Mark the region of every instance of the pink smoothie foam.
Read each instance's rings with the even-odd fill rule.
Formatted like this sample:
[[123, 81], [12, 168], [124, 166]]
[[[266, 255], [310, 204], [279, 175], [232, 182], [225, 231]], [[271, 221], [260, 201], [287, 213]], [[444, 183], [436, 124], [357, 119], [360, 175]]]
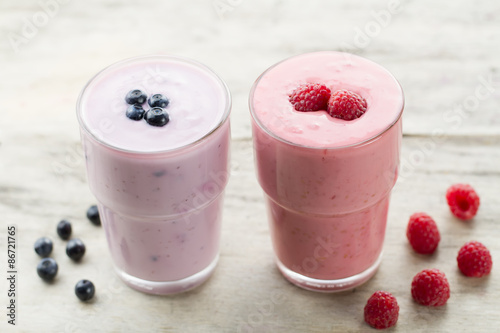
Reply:
[[[194, 62], [167, 56], [151, 56], [124, 61], [107, 68], [92, 79], [80, 97], [78, 112], [86, 160], [89, 186], [99, 202], [100, 212], [113, 261], [122, 278], [161, 282], [181, 280], [215, 265], [218, 256], [223, 194], [228, 178], [228, 155], [230, 136], [229, 120], [230, 98], [225, 84], [208, 69]], [[169, 114], [170, 122], [162, 127], [151, 126], [145, 120], [135, 121], [126, 117], [127, 104], [124, 99], [128, 91], [141, 88], [148, 96], [161, 93], [171, 101], [165, 109]], [[179, 290], [163, 289], [138, 282], [132, 287], [154, 293], [166, 293], [185, 290], [190, 286], [178, 286]]]
[[[281, 62], [264, 73], [255, 84], [250, 99], [250, 105], [253, 117], [253, 130], [258, 178], [267, 198], [271, 232], [278, 265], [288, 279], [295, 273], [318, 280], [333, 281], [331, 285], [311, 283], [302, 287], [316, 290], [345, 289], [350, 282], [343, 286], [336, 285], [334, 281], [348, 278], [370, 271], [365, 276], [351, 282], [355, 284], [373, 275], [381, 254], [385, 231], [390, 193], [397, 178], [402, 131], [401, 116], [404, 102], [401, 87], [391, 74], [379, 65], [358, 56], [336, 52], [317, 52], [294, 57]], [[289, 93], [303, 83], [323, 83], [333, 91], [344, 89], [352, 91], [366, 99], [368, 106], [366, 113], [356, 120], [348, 121], [331, 117], [326, 111], [297, 112], [288, 100]]]

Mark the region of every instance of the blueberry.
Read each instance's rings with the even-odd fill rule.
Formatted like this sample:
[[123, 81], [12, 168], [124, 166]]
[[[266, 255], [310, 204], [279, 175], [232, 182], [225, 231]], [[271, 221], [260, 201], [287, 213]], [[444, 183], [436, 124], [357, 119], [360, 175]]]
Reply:
[[75, 286], [75, 293], [78, 298], [83, 301], [87, 301], [93, 298], [93, 297], [95, 293], [95, 288], [94, 284], [90, 281], [85, 279], [77, 282]]
[[86, 249], [84, 243], [79, 239], [75, 238], [68, 241], [66, 249], [66, 254], [72, 259], [76, 261], [80, 260], [82, 258], [85, 253]]
[[72, 227], [70, 222], [66, 220], [62, 220], [58, 223], [57, 228], [57, 232], [61, 239], [66, 240], [68, 240], [72, 232]]
[[101, 226], [101, 221], [99, 211], [96, 205], [93, 205], [89, 207], [86, 214], [88, 219], [95, 225], [99, 226], [100, 224]]
[[53, 249], [53, 243], [50, 238], [44, 237], [37, 239], [34, 245], [35, 252], [40, 256], [43, 257], [48, 257], [51, 253]]
[[145, 111], [141, 105], [139, 104], [135, 104], [129, 106], [126, 111], [126, 116], [130, 119], [138, 121], [139, 120], [143, 119], [143, 118]]
[[157, 107], [164, 108], [168, 106], [169, 102], [169, 101], [164, 95], [160, 94], [155, 94], [151, 96], [150, 96], [148, 100], [148, 102], [149, 106], [153, 107]]
[[145, 119], [147, 123], [153, 126], [157, 126], [160, 127], [166, 125], [169, 121], [169, 116], [167, 112], [163, 109], [158, 107], [154, 107], [146, 112]]
[[128, 92], [125, 98], [125, 101], [129, 104], [142, 104], [146, 102], [147, 96], [145, 93], [138, 89], [136, 89]]
[[37, 272], [40, 278], [41, 278], [46, 281], [50, 281], [53, 280], [56, 275], [58, 271], [58, 266], [56, 261], [52, 258], [43, 258], [39, 263], [37, 266]]

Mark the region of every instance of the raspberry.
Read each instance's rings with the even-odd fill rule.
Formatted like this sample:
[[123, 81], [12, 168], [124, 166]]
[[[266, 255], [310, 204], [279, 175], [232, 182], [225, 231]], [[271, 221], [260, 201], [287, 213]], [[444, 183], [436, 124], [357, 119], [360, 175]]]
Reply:
[[326, 110], [328, 101], [330, 97], [331, 90], [323, 84], [313, 83], [308, 83], [300, 86], [293, 91], [289, 96], [289, 101], [294, 107], [296, 111], [311, 111]]
[[444, 273], [437, 269], [429, 269], [421, 271], [413, 279], [411, 287], [412, 298], [418, 303], [428, 306], [441, 306], [446, 303], [450, 296], [449, 283]]
[[381, 329], [388, 328], [393, 326], [397, 323], [399, 312], [399, 307], [396, 298], [391, 294], [387, 292], [381, 291], [376, 291], [368, 300], [365, 306], [364, 311], [364, 318], [366, 323], [373, 327], [377, 329]]
[[411, 215], [407, 228], [406, 234], [411, 246], [417, 253], [426, 254], [432, 254], [436, 249], [440, 240], [440, 233], [434, 220], [427, 213], [416, 213]]
[[458, 267], [463, 274], [469, 277], [481, 277], [487, 275], [491, 272], [492, 266], [492, 259], [491, 255], [489, 251], [482, 243], [475, 241], [470, 241], [463, 245], [461, 249], [459, 250], [457, 258]]
[[466, 184], [455, 184], [450, 187], [447, 191], [446, 196], [447, 201], [451, 211], [457, 218], [464, 220], [468, 220], [473, 218], [476, 214], [480, 204], [480, 200], [479, 197], [475, 191], [470, 185]]
[[328, 108], [327, 110], [331, 117], [339, 118], [345, 120], [352, 120], [356, 119], [360, 117], [365, 113], [367, 108], [367, 104], [366, 100], [359, 95], [353, 92], [346, 90], [338, 90], [332, 94], [328, 102]]

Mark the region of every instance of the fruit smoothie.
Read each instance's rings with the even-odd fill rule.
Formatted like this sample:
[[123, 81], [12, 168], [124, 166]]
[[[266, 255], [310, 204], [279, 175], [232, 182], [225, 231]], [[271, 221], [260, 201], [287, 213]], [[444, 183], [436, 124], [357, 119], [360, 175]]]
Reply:
[[113, 65], [98, 73], [85, 87], [78, 101], [77, 110], [85, 156], [89, 186], [98, 201], [102, 221], [112, 258], [118, 274], [129, 286], [147, 293], [168, 294], [188, 290], [204, 282], [214, 270], [218, 257], [224, 187], [228, 180], [228, 165], [230, 134], [229, 117], [231, 103], [228, 88], [210, 69], [194, 61], [168, 56], [145, 56], [126, 60]]
[[[385, 69], [369, 60], [350, 54], [335, 52], [318, 52], [296, 56], [279, 63], [264, 72], [256, 82], [250, 95], [250, 107], [253, 120], [252, 126], [258, 179], [266, 197], [272, 241], [278, 267], [288, 280], [306, 289], [329, 292], [352, 288], [365, 282], [375, 273], [381, 258], [391, 191], [397, 179], [402, 132], [401, 116], [404, 104], [402, 89], [393, 76]], [[362, 99], [366, 109], [362, 115], [352, 120], [340, 119], [329, 113], [331, 104], [326, 104], [321, 110], [297, 111], [290, 101], [297, 88], [318, 84], [327, 87], [330, 98], [336, 91], [348, 91]]]

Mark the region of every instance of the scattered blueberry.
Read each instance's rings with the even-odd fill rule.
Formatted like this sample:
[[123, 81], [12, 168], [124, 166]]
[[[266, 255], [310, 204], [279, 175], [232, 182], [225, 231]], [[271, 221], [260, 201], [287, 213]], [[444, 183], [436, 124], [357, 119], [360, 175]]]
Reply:
[[129, 106], [126, 111], [126, 116], [130, 119], [138, 121], [142, 119], [144, 119], [143, 118], [145, 111], [141, 105], [139, 104], [135, 104]]
[[167, 112], [163, 109], [158, 107], [154, 107], [146, 112], [145, 118], [148, 124], [160, 127], [166, 125], [169, 121], [169, 116]]
[[101, 225], [101, 221], [99, 213], [99, 211], [96, 205], [93, 205], [89, 207], [87, 211], [87, 218], [94, 224], [98, 226]]
[[169, 101], [164, 95], [160, 94], [155, 94], [151, 96], [150, 96], [148, 100], [148, 102], [149, 106], [153, 107], [157, 107], [164, 108], [168, 106], [169, 102]]
[[50, 239], [46, 237], [42, 237], [42, 238], [37, 239], [34, 246], [35, 252], [40, 256], [44, 258], [44, 257], [48, 257], [51, 253], [53, 249], [53, 243]]
[[67, 244], [66, 251], [67, 255], [72, 259], [76, 261], [80, 260], [83, 256], [85, 253], [86, 248], [84, 244], [81, 240], [77, 238], [72, 238], [74, 239], [69, 240]]
[[56, 275], [58, 271], [58, 266], [56, 261], [52, 258], [43, 258], [39, 263], [37, 266], [37, 272], [40, 278], [41, 278], [46, 281], [50, 281], [53, 280]]
[[125, 101], [129, 104], [133, 105], [134, 104], [142, 104], [146, 102], [147, 96], [145, 93], [138, 89], [136, 89], [129, 92], [128, 92], [125, 98]]
[[87, 301], [93, 298], [93, 297], [95, 293], [95, 288], [94, 284], [90, 281], [85, 279], [77, 282], [75, 286], [75, 293], [78, 298], [83, 301]]
[[57, 228], [57, 232], [61, 239], [66, 240], [68, 240], [72, 232], [72, 227], [70, 222], [66, 220], [62, 220], [58, 223]]

